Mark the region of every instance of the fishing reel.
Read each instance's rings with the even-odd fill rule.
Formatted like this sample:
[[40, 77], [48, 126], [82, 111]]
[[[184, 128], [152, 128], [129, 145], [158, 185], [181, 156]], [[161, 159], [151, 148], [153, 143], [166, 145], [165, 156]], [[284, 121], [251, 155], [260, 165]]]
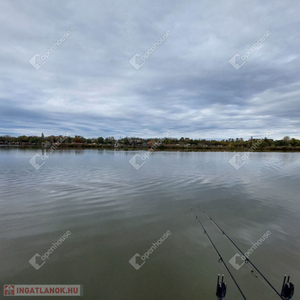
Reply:
[[218, 300], [223, 300], [221, 299], [225, 298], [226, 292], [226, 283], [224, 283], [224, 275], [222, 275], [221, 280], [220, 282], [220, 274], [218, 274], [217, 284], [216, 295]]
[[294, 284], [289, 281], [290, 280], [290, 276], [287, 277], [285, 274], [282, 287], [281, 296], [283, 299], [288, 300], [292, 299], [292, 298], [294, 294]]

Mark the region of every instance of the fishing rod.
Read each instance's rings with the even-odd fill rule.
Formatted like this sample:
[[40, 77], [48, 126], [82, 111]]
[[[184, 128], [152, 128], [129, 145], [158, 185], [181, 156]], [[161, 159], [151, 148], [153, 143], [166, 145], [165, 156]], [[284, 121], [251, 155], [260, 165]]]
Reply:
[[[247, 300], [245, 296], [234, 277], [226, 264], [223, 259], [220, 253], [210, 237], [208, 233], [199, 219], [192, 207], [190, 206], [195, 216], [202, 228], [204, 232], [210, 241], [212, 245], [217, 253], [219, 257], [219, 261], [221, 264], [221, 261], [224, 265], [227, 271], [231, 277], [242, 296], [244, 300]], [[222, 275], [222, 280], [220, 283], [219, 281], [219, 277], [218, 275], [217, 291], [216, 295], [217, 295], [220, 300], [221, 300], [225, 297], [226, 291], [226, 285], [223, 281], [223, 276]], [[223, 286], [223, 292], [222, 294], [221, 290]], [[224, 295], [224, 291], [225, 289], [225, 294]], [[225, 284], [225, 288], [224, 287]]]
[[213, 223], [228, 239], [234, 246], [245, 258], [245, 262], [249, 262], [262, 277], [273, 290], [282, 300], [289, 300], [293, 297], [294, 293], [294, 286], [290, 281], [289, 283], [290, 276], [288, 276], [288, 280], [286, 282], [286, 275], [285, 275], [281, 293], [280, 295], [279, 293], [275, 288], [268, 280], [243, 252], [232, 240], [217, 223], [213, 220], [211, 216], [209, 215], [202, 209], [203, 212]]

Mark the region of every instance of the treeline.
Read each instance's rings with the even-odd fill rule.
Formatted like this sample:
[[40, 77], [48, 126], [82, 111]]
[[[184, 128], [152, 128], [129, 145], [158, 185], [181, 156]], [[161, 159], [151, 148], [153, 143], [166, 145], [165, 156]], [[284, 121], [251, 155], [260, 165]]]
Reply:
[[291, 149], [298, 150], [300, 149], [300, 139], [291, 138], [287, 136], [280, 140], [274, 140], [266, 137], [262, 139], [256, 139], [252, 138], [245, 140], [242, 138], [217, 140], [195, 139], [185, 138], [183, 137], [179, 139], [175, 138], [158, 138], [146, 139], [134, 137], [128, 137], [116, 139], [112, 137], [85, 138], [81, 136], [55, 136], [53, 135], [45, 137], [42, 133], [41, 137], [35, 136], [26, 136], [12, 137], [7, 135], [3, 136], [0, 136], [0, 145], [5, 146], [50, 146], [53, 144], [59, 144], [64, 147], [94, 147], [135, 148], [150, 148], [156, 145], [158, 149], [173, 149], [182, 148], [205, 149], [222, 149], [227, 150], [246, 149], [250, 148], [254, 145], [257, 145], [258, 150], [287, 150]]

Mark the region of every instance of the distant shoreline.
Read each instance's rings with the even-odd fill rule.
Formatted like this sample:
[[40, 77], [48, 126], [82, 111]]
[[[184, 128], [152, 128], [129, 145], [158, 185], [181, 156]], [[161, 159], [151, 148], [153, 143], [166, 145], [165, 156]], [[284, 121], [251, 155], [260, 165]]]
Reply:
[[[253, 151], [250, 150], [250, 148], [240, 148], [234, 147], [236, 148], [222, 147], [201, 147], [203, 148], [197, 147], [169, 147], [165, 146], [165, 147], [153, 150], [153, 152], [158, 152], [156, 151], [163, 152], [163, 151], [170, 152], [300, 152], [300, 147], [293, 147], [287, 146], [279, 147], [275, 147], [269, 146], [271, 147], [258, 148]], [[138, 146], [130, 147], [124, 147], [126, 146], [120, 147], [109, 146], [89, 145], [65, 145], [63, 144], [56, 148], [56, 150], [78, 150], [89, 149], [102, 150], [125, 151], [149, 151], [152, 149], [148, 147], [136, 147]], [[0, 145], [0, 148], [4, 148], [35, 149], [42, 149], [46, 151], [51, 149], [51, 147], [44, 147], [36, 145]]]

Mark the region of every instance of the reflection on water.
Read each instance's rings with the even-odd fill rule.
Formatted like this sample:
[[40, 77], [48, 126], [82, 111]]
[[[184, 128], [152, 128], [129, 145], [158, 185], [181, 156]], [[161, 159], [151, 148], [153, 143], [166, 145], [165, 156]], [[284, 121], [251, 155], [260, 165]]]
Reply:
[[[196, 220], [187, 204], [192, 205], [242, 288], [248, 299], [276, 299], [276, 295], [262, 281], [251, 274], [251, 268], [246, 264], [237, 271], [227, 262], [237, 252], [202, 212], [201, 208], [205, 209], [245, 252], [268, 230], [272, 233], [251, 255], [252, 260], [269, 280], [280, 290], [284, 274], [289, 274], [296, 285], [295, 299], [299, 299], [300, 274], [299, 187], [300, 153], [252, 153], [244, 165], [237, 172], [228, 162], [234, 154], [223, 152], [156, 152], [149, 156], [145, 164], [137, 171], [128, 162], [136, 152], [130, 151], [84, 150], [55, 150], [39, 170], [35, 170], [28, 162], [36, 150], [8, 149], [0, 148], [1, 173], [0, 178], [0, 235], [1, 241], [0, 252], [1, 283], [38, 284], [84, 284], [84, 299], [215, 299], [215, 286], [218, 273], [224, 274], [228, 286], [227, 299], [241, 299], [237, 290]], [[27, 262], [35, 253], [42, 254], [68, 230], [73, 234], [54, 251], [44, 265], [37, 271]], [[129, 259], [137, 253], [141, 255], [168, 230], [173, 233], [150, 256], [146, 262], [138, 271], [129, 264]]]

